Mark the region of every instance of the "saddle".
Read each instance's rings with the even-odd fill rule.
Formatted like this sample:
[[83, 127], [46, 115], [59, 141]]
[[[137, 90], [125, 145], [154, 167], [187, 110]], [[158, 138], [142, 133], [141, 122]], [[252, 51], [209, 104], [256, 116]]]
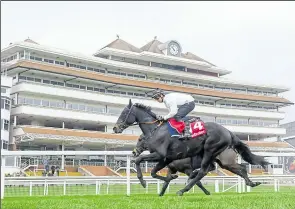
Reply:
[[171, 137], [178, 137], [179, 139], [184, 138], [183, 136], [186, 123], [189, 124], [190, 128], [190, 137], [188, 138], [193, 138], [201, 136], [207, 133], [204, 122], [198, 117], [193, 117], [189, 116], [184, 118], [183, 121], [177, 121], [173, 118], [170, 118], [168, 121], [168, 127]]

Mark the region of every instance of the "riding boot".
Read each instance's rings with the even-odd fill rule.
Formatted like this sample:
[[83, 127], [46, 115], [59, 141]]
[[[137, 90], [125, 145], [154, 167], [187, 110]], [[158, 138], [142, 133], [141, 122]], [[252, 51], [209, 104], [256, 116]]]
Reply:
[[185, 123], [185, 128], [183, 136], [184, 138], [188, 138], [191, 137], [190, 128], [190, 122], [188, 121], [186, 122]]

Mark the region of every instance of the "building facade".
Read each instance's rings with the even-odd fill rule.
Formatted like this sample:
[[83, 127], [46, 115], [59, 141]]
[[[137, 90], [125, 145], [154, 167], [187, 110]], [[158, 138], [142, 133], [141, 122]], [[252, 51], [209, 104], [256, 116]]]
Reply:
[[283, 141], [285, 141], [295, 148], [295, 121], [287, 123], [283, 124], [282, 124], [279, 126], [286, 129], [286, 133], [282, 138]]
[[30, 150], [80, 150], [129, 149], [134, 147], [141, 132], [137, 126], [126, 129], [123, 134], [112, 134], [112, 128], [123, 108], [128, 104], [129, 98], [134, 102], [139, 102], [151, 106], [153, 111], [159, 114], [168, 113], [164, 106], [151, 99], [149, 93], [156, 88], [160, 88], [166, 92], [183, 92], [191, 94], [195, 98], [196, 106], [192, 114], [201, 117], [205, 122], [210, 121], [219, 123], [235, 133], [243, 140], [251, 142], [256, 141], [263, 141], [269, 138], [276, 138], [286, 134], [285, 128], [279, 126], [279, 122], [286, 116], [279, 108], [294, 104], [287, 99], [281, 97], [280, 93], [288, 91], [286, 87], [270, 85], [260, 85], [226, 79], [224, 76], [232, 72], [221, 68], [189, 52], [183, 54], [181, 44], [174, 40], [162, 42], [155, 39], [140, 48], [135, 47], [121, 39], [117, 39], [90, 56], [41, 45], [29, 39], [12, 44], [1, 50], [1, 61], [7, 66], [1, 70], [11, 77], [13, 85], [10, 93], [12, 100], [10, 123], [12, 127], [10, 143], [13, 149]]
[[11, 101], [10, 96], [12, 84], [12, 79], [11, 77], [3, 76], [1, 74], [1, 145], [0, 143], [1, 149], [8, 149], [9, 142], [10, 124], [10, 123]]

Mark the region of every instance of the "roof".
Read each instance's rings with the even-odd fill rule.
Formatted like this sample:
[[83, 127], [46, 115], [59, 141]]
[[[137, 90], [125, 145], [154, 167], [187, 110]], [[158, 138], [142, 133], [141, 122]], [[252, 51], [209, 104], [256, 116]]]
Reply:
[[145, 88], [154, 89], [156, 84], [158, 88], [165, 90], [166, 91], [173, 91], [189, 93], [220, 98], [226, 98], [244, 100], [254, 101], [273, 102], [287, 104], [293, 104], [292, 102], [284, 98], [278, 97], [265, 96], [233, 93], [229, 92], [224, 92], [212, 90], [200, 89], [192, 87], [180, 86], [171, 85], [169, 84], [157, 83], [153, 81], [145, 80], [136, 80], [128, 78], [124, 78], [122, 77], [118, 78], [113, 76], [104, 75], [97, 73], [89, 71], [83, 71], [70, 68], [62, 66], [57, 66], [36, 62], [29, 61], [25, 60], [22, 60], [13, 65], [8, 68], [13, 69], [19, 67], [38, 70], [47, 72], [56, 73], [75, 76], [83, 78], [96, 80], [110, 83], [131, 86], [141, 87]]
[[143, 51], [142, 50], [121, 39], [119, 38], [118, 38], [112, 42], [104, 47], [102, 49], [107, 47], [117, 49], [126, 51], [135, 52], [139, 53]]
[[145, 45], [140, 48], [141, 50], [151, 52], [153, 53], [164, 54], [158, 47], [160, 44], [164, 44], [156, 39], [155, 39], [151, 41]]
[[194, 60], [201, 61], [205, 62], [211, 65], [215, 66], [215, 65], [205, 60], [194, 54], [190, 52], [186, 52], [185, 54], [183, 53], [180, 55], [184, 58]]
[[38, 44], [38, 45], [40, 44], [34, 41], [29, 38], [25, 39], [24, 42], [26, 42], [34, 44]]

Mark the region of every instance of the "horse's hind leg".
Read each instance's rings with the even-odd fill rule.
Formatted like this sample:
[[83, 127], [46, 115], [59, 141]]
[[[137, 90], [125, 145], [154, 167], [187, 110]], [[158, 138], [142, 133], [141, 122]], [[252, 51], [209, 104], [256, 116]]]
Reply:
[[175, 179], [179, 176], [173, 174], [176, 174], [176, 171], [173, 170], [173, 171], [169, 168], [168, 167], [168, 172], [166, 177], [167, 179], [168, 180], [164, 182], [161, 192], [160, 192], [159, 196], [163, 196], [164, 195], [167, 188], [171, 180]]
[[231, 172], [236, 174], [242, 177], [245, 181], [246, 185], [253, 187], [255, 187], [261, 184], [261, 182], [253, 182], [249, 179], [247, 171], [246, 166], [239, 164], [222, 164], [220, 161], [216, 160], [218, 164], [219, 164], [221, 168], [231, 171]]
[[[197, 176], [198, 172], [199, 171], [192, 171], [190, 168], [189, 170], [185, 172], [189, 177], [189, 180], [195, 178]], [[205, 188], [204, 187], [201, 182], [202, 181], [197, 181], [196, 184], [206, 195], [210, 195], [210, 192]], [[209, 172], [210, 171], [214, 170], [214, 166], [213, 165], [213, 169], [211, 165], [210, 166]]]

